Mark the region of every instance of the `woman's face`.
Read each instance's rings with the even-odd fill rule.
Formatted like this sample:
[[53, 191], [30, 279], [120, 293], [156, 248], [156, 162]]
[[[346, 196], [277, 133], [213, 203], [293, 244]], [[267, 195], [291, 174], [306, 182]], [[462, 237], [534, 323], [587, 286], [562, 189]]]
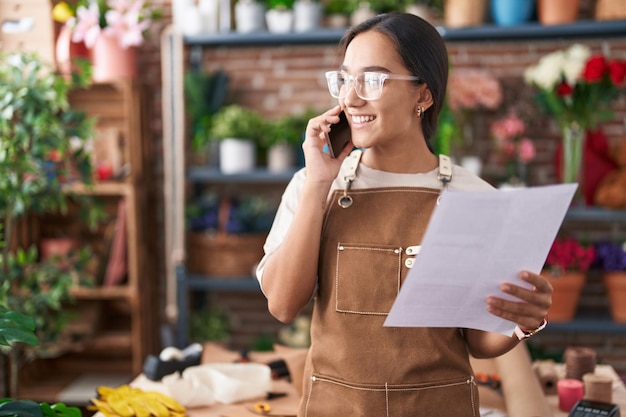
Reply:
[[[420, 123], [415, 113], [418, 102], [418, 93], [424, 86], [417, 86], [412, 81], [387, 79], [379, 99], [368, 101], [360, 99], [352, 87], [345, 96], [339, 99], [339, 103], [347, 115], [352, 128], [352, 139], [355, 146], [375, 149], [382, 152], [406, 152], [407, 146], [414, 145], [416, 139], [423, 140]], [[343, 61], [342, 70], [353, 76], [365, 71], [370, 71], [404, 75], [412, 75], [404, 66], [393, 43], [385, 36], [375, 31], [369, 31], [357, 35], [348, 46]]]

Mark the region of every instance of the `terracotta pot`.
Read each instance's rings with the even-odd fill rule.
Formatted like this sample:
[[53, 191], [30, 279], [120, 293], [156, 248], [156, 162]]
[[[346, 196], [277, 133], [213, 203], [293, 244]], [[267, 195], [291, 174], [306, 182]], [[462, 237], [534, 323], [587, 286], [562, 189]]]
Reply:
[[538, 18], [541, 24], [546, 25], [555, 25], [571, 23], [577, 20], [580, 7], [580, 0], [538, 0], [537, 6], [538, 14]]
[[60, 73], [67, 76], [77, 69], [73, 64], [73, 59], [79, 58], [89, 60], [89, 51], [84, 42], [72, 42], [71, 37], [71, 30], [67, 25], [63, 25], [56, 40], [55, 51], [56, 64]]
[[553, 287], [552, 305], [549, 310], [548, 315], [550, 321], [560, 322], [572, 320], [574, 318], [582, 290], [586, 280], [586, 274], [582, 271], [567, 271], [557, 276], [544, 271], [541, 274], [549, 280]]
[[444, 22], [446, 27], [455, 28], [477, 26], [483, 24], [487, 7], [487, 0], [478, 0], [474, 1], [460, 0], [445, 0], [444, 7]]
[[80, 242], [74, 238], [62, 237], [64, 238], [42, 238], [39, 242], [39, 248], [41, 260], [48, 262], [52, 260], [56, 260], [61, 264], [65, 264], [70, 254], [79, 248]]
[[626, 271], [606, 271], [603, 276], [604, 284], [607, 290], [607, 291], [612, 319], [617, 322], [626, 323]]
[[98, 38], [92, 50], [93, 78], [94, 82], [108, 82], [123, 79], [134, 79], [137, 74], [137, 70], [136, 47], [123, 48], [116, 38], [101, 34]]

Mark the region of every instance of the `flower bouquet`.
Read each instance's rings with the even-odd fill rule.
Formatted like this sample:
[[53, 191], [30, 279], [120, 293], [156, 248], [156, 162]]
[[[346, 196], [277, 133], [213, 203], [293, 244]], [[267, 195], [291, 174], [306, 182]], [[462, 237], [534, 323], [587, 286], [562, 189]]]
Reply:
[[459, 143], [460, 147], [455, 156], [464, 156], [469, 153], [474, 143], [481, 135], [474, 132], [475, 127], [479, 127], [483, 124], [478, 120], [481, 110], [495, 110], [502, 103], [503, 97], [502, 87], [499, 81], [492, 73], [482, 70], [456, 69], [450, 72], [448, 84], [446, 102], [461, 137]]
[[527, 164], [531, 162], [534, 158], [536, 153], [534, 144], [530, 139], [524, 136], [526, 125], [515, 112], [511, 111], [504, 117], [493, 122], [490, 126], [490, 134], [493, 141], [495, 154], [493, 156], [497, 164], [504, 166], [506, 181], [512, 185], [525, 185], [527, 182]]
[[579, 298], [586, 279], [586, 272], [593, 262], [595, 255], [595, 248], [591, 245], [584, 245], [572, 238], [557, 238], [553, 243], [546, 260], [542, 274], [549, 280], [553, 288], [552, 305], [549, 310], [548, 315], [552, 321], [568, 321], [574, 317]]
[[[85, 55], [90, 59], [93, 65], [93, 80], [103, 82], [114, 80], [120, 78], [134, 78], [136, 74], [136, 62], [135, 47], [142, 45], [147, 32], [154, 20], [160, 17], [160, 11], [145, 0], [79, 0], [76, 4], [70, 5], [65, 2], [58, 3], [53, 10], [53, 18], [60, 23], [64, 23], [57, 41], [57, 62], [63, 63], [61, 70], [67, 72], [63, 67], [70, 66], [72, 56], [59, 56], [59, 50], [69, 49], [64, 55], [71, 55], [72, 45], [84, 45], [88, 51]], [[64, 49], [59, 47], [61, 40], [70, 45]]]
[[575, 44], [566, 49], [553, 52], [541, 58], [538, 63], [527, 68], [524, 74], [525, 82], [538, 88], [537, 100], [543, 110], [550, 114], [556, 119], [563, 136], [561, 172], [559, 174], [561, 182], [578, 182], [582, 163], [584, 134], [586, 130], [596, 128], [598, 124], [611, 118], [612, 114], [610, 106], [617, 97], [624, 92], [624, 82], [626, 75], [626, 61], [611, 60], [600, 54], [592, 54], [590, 48], [581, 44]]

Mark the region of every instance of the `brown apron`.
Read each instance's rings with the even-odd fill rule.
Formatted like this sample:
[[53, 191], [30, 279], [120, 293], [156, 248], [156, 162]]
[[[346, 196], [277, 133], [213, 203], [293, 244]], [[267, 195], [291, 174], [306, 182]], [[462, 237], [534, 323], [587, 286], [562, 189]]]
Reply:
[[322, 232], [318, 289], [313, 312], [311, 334], [312, 342], [305, 370], [303, 396], [298, 417], [390, 417], [411, 416], [478, 417], [478, 396], [464, 338], [458, 328], [383, 328], [383, 323], [409, 270], [440, 192], [436, 189], [399, 187], [354, 190], [350, 191], [351, 205], [345, 209], [335, 202], [346, 192], [336, 190], [331, 198]]

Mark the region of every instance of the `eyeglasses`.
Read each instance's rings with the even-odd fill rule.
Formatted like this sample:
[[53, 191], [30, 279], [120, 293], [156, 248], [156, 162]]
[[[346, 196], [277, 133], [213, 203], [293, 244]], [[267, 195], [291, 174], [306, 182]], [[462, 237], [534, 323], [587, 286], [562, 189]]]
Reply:
[[421, 81], [419, 77], [406, 75], [402, 75], [374, 72], [363, 72], [354, 76], [348, 74], [343, 71], [329, 71], [325, 73], [329, 91], [332, 97], [337, 98], [344, 98], [348, 93], [352, 83], [358, 97], [364, 100], [375, 100], [381, 97], [384, 84], [387, 79], [406, 80]]

